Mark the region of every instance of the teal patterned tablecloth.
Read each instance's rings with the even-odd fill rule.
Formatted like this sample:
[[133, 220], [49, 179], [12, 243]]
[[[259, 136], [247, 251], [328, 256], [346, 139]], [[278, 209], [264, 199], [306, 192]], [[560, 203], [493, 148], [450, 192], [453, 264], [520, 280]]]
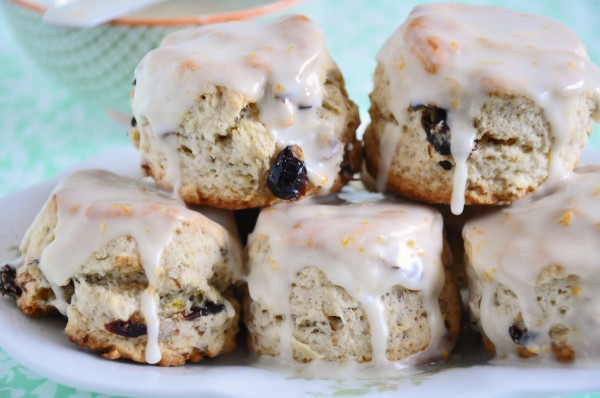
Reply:
[[[7, 23], [7, 16], [0, 12], [0, 196], [6, 195], [42, 181], [86, 158], [118, 146], [128, 145], [127, 125], [119, 123], [103, 108], [85, 99], [78, 98], [48, 76], [34, 63], [23, 49]], [[403, 20], [411, 7], [423, 1], [393, 0], [368, 1], [364, 0], [307, 0], [286, 11], [305, 13], [323, 28], [329, 49], [345, 76], [350, 97], [360, 106], [363, 128], [368, 122], [369, 92], [371, 88], [371, 75], [375, 65], [374, 57], [383, 42]], [[486, 2], [505, 5], [521, 11], [542, 14], [563, 21], [583, 39], [593, 60], [600, 64], [600, 41], [597, 18], [600, 14], [600, 0], [556, 0], [534, 1], [507, 0]], [[77, 398], [102, 396], [95, 393], [81, 391], [57, 384], [19, 365], [0, 349], [0, 397], [62, 397]], [[590, 145], [600, 149], [600, 133], [597, 128], [592, 135]]]

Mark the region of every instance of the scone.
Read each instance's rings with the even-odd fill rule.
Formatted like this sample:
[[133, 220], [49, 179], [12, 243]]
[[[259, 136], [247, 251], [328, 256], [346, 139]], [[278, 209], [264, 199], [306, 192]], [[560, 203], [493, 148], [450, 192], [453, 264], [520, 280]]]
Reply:
[[219, 208], [238, 209], [257, 207], [338, 190], [359, 166], [361, 148], [355, 137], [355, 131], [359, 123], [357, 107], [348, 98], [340, 71], [327, 53], [320, 29], [304, 16], [289, 16], [271, 23], [247, 21], [211, 25], [175, 32], [166, 37], [160, 47], [148, 53], [136, 68], [132, 105], [133, 117], [130, 138], [141, 153], [143, 169], [163, 188], [175, 189], [187, 204], [204, 204]]
[[[78, 345], [102, 352], [109, 359], [126, 358], [139, 362], [157, 363], [164, 366], [182, 365], [187, 361], [195, 362], [234, 349], [238, 326], [240, 305], [234, 293], [241, 276], [241, 249], [238, 240], [224, 227], [199, 213], [188, 209], [172, 198], [136, 181], [102, 171], [80, 171], [60, 182], [28, 231], [21, 246], [21, 263], [17, 268], [12, 292], [21, 310], [28, 315], [45, 315], [58, 312], [67, 317], [66, 336]], [[11, 269], [3, 268], [4, 293], [10, 287]]]
[[560, 23], [546, 18], [519, 13], [498, 7], [450, 3], [424, 5], [415, 8], [404, 23], [386, 42], [378, 54], [370, 110], [371, 120], [364, 137], [367, 167], [370, 173], [377, 178], [379, 190], [387, 189], [421, 201], [451, 204], [454, 214], [461, 213], [464, 204], [507, 204], [535, 190], [546, 181], [557, 181], [574, 168], [591, 129], [591, 120], [600, 118], [600, 75], [598, 67], [591, 63], [584, 46], [571, 30]]
[[248, 330], [248, 345], [250, 350], [258, 355], [275, 357], [285, 362], [305, 363], [317, 360], [324, 361], [370, 363], [379, 366], [392, 363], [419, 364], [434, 359], [447, 357], [459, 334], [460, 308], [458, 292], [451, 276], [444, 268], [442, 220], [438, 211], [422, 206], [381, 201], [372, 203], [320, 204], [313, 203], [279, 204], [262, 210], [248, 244], [248, 296], [244, 303], [245, 322]]
[[483, 335], [485, 347], [500, 357], [535, 357], [541, 360], [557, 360], [563, 362], [600, 358], [600, 320], [598, 316], [600, 275], [600, 166], [576, 170], [556, 191], [545, 197], [518, 202], [493, 214], [474, 219], [466, 224], [463, 232], [468, 263], [467, 274], [469, 278], [469, 309], [473, 322]]

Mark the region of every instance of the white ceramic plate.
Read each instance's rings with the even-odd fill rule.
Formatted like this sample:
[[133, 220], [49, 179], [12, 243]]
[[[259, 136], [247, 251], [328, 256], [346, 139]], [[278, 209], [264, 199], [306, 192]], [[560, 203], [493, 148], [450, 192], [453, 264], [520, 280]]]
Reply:
[[[298, 372], [268, 370], [252, 366], [246, 353], [242, 350], [218, 359], [176, 368], [162, 368], [119, 361], [107, 361], [95, 353], [80, 349], [68, 341], [63, 332], [64, 321], [59, 319], [35, 319], [26, 317], [17, 309], [12, 300], [0, 299], [0, 346], [18, 362], [48, 378], [69, 386], [108, 394], [150, 397], [181, 396], [253, 397], [332, 396], [396, 396], [403, 394], [410, 396], [517, 397], [576, 396], [581, 393], [600, 392], [600, 369], [583, 369], [496, 365], [486, 364], [487, 357], [479, 347], [478, 338], [471, 333], [465, 335], [451, 364], [425, 369], [415, 374], [400, 371], [392, 377], [379, 377], [350, 374], [344, 379], [309, 378]], [[56, 180], [52, 180], [4, 198], [0, 199], [0, 260], [17, 257], [16, 249], [24, 232], [46, 199]], [[139, 175], [137, 157], [132, 148], [115, 150], [80, 164], [76, 168], [104, 168], [131, 176]], [[600, 161], [600, 152], [585, 149], [582, 164]]]

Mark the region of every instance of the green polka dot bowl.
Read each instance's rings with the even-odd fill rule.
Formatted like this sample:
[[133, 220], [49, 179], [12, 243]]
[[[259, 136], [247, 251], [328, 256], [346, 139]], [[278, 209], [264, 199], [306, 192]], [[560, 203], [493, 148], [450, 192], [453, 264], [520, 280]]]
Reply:
[[66, 28], [46, 25], [42, 21], [42, 15], [52, 0], [0, 0], [1, 5], [17, 38], [33, 59], [51, 78], [65, 86], [81, 99], [107, 109], [127, 112], [129, 108], [129, 97], [135, 67], [146, 53], [159, 45], [162, 39], [170, 32], [187, 27], [226, 21], [253, 18], [275, 12], [297, 2], [298, 0], [267, 1], [263, 0], [215, 0], [211, 1], [175, 0], [150, 7], [100, 26], [89, 28]]

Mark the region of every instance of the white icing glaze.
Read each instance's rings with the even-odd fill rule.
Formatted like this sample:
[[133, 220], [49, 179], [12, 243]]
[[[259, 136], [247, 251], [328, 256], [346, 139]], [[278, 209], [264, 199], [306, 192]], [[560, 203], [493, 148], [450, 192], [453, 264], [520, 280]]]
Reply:
[[570, 116], [574, 111], [577, 97], [585, 93], [591, 97], [600, 105], [600, 89], [599, 70], [590, 60], [584, 46], [572, 31], [559, 22], [542, 17], [524, 14], [493, 6], [480, 6], [448, 3], [418, 6], [412, 11], [407, 20], [386, 42], [377, 56], [390, 83], [389, 106], [398, 123], [397, 127], [385, 127], [380, 143], [381, 161], [379, 167], [378, 190], [385, 189], [389, 171], [403, 128], [408, 123], [408, 107], [416, 105], [435, 105], [447, 110], [447, 123], [451, 131], [451, 149], [455, 164], [451, 207], [454, 214], [462, 213], [468, 177], [466, 162], [472, 148], [476, 132], [472, 122], [491, 93], [504, 93], [526, 96], [542, 107], [551, 127], [554, 141], [550, 157], [549, 181], [554, 182], [564, 177], [565, 172], [559, 157], [574, 129]]
[[160, 323], [158, 315], [158, 306], [159, 298], [154, 287], [156, 284], [149, 284], [149, 287], [142, 293], [140, 298], [141, 304], [141, 311], [146, 322], [147, 332], [147, 342], [145, 356], [147, 362], [151, 364], [159, 362], [162, 357], [159, 342], [159, 335]]
[[[522, 200], [495, 213], [469, 221], [463, 229], [467, 255], [470, 265], [469, 272], [474, 272], [482, 284], [482, 296], [481, 303], [470, 302], [470, 311], [479, 319], [486, 336], [494, 343], [498, 357], [514, 356], [518, 347], [512, 340], [508, 331], [513, 321], [495, 306], [495, 292], [499, 285], [509, 288], [517, 297], [524, 323], [531, 337], [525, 347], [538, 353], [538, 358], [543, 360], [552, 358], [548, 333], [553, 325], [563, 324], [569, 328], [569, 342], [576, 352], [576, 359], [600, 358], [600, 300], [597, 292], [600, 280], [600, 167], [589, 167], [577, 170], [545, 197]], [[564, 268], [564, 276], [573, 275], [580, 277], [565, 294], [571, 299], [566, 313], [562, 315], [559, 311], [545, 312], [538, 303], [535, 287], [541, 272], [552, 265]]]
[[[160, 323], [159, 319], [157, 286], [162, 254], [165, 247], [171, 242], [174, 231], [180, 223], [193, 217], [197, 218], [198, 214], [182, 206], [178, 200], [149, 186], [134, 180], [99, 170], [84, 170], [76, 173], [59, 182], [48, 201], [56, 201], [57, 211], [57, 224], [52, 232], [54, 239], [43, 250], [38, 266], [51, 285], [56, 297], [52, 304], [62, 313], [66, 315], [68, 306], [62, 287], [67, 285], [92, 253], [114, 239], [123, 236], [131, 236], [137, 243], [143, 268], [148, 280], [148, 288], [140, 295], [141, 311], [146, 323], [147, 331], [146, 359], [148, 363], [158, 363], [161, 358], [159, 339]], [[26, 233], [20, 250], [25, 253], [31, 230]], [[216, 218], [223, 216], [209, 214]], [[242, 270], [235, 270], [240, 276]]]
[[290, 16], [268, 24], [254, 21], [229, 22], [178, 31], [166, 36], [160, 47], [148, 53], [135, 69], [136, 85], [132, 103], [133, 113], [140, 129], [150, 128], [157, 137], [165, 140], [167, 164], [166, 180], [173, 184], [176, 193], [181, 181], [177, 153], [176, 138], [169, 138], [169, 133], [178, 131], [184, 115], [207, 89], [209, 84], [225, 87], [246, 97], [248, 101], [258, 105], [260, 121], [267, 127], [277, 142], [279, 149], [294, 143], [302, 148], [309, 181], [327, 190], [335, 181], [343, 154], [343, 144], [333, 136], [331, 126], [317, 115], [322, 103], [322, 84], [325, 78], [321, 68], [330, 61], [324, 45], [321, 31], [308, 18], [301, 16]]
[[252, 299], [284, 319], [279, 330], [281, 361], [292, 361], [292, 351], [295, 340], [293, 333], [294, 328], [289, 301], [292, 283], [298, 272], [310, 264], [318, 267], [334, 285], [340, 286], [362, 306], [369, 320], [372, 350], [372, 363], [379, 365], [390, 363], [386, 355], [388, 332], [382, 296], [396, 285], [421, 292], [431, 332], [431, 340], [427, 349], [408, 358], [402, 364], [418, 363], [438, 357], [451, 348], [445, 338], [445, 327], [437, 301], [445, 280], [441, 257], [443, 244], [441, 215], [433, 209], [417, 205], [393, 203], [385, 201], [343, 204], [321, 204], [313, 200], [292, 204], [277, 205], [262, 210], [253, 234], [249, 238], [249, 246], [260, 236], [268, 236], [270, 255], [264, 253], [249, 260], [248, 289]]

